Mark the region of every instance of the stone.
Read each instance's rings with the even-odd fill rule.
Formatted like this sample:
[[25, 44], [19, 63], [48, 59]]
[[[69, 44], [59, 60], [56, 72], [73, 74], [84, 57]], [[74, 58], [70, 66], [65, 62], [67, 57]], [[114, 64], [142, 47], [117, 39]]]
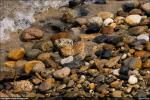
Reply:
[[122, 59], [126, 59], [127, 58], [127, 54], [123, 54], [121, 58]]
[[102, 51], [100, 50], [95, 53], [96, 56], [101, 58], [104, 59], [110, 58], [112, 55], [112, 50], [104, 50]]
[[53, 73], [53, 75], [55, 78], [62, 79], [66, 77], [70, 74], [70, 68], [66, 67], [63, 68], [58, 70]]
[[148, 59], [144, 62], [143, 67], [144, 68], [150, 68], [150, 59]]
[[33, 85], [30, 81], [26, 80], [20, 80], [22, 81], [18, 81], [14, 83], [14, 92], [18, 93], [22, 92], [20, 93], [27, 92], [31, 92], [33, 89]]
[[16, 49], [15, 49], [9, 52], [8, 57], [9, 58], [13, 60], [18, 60], [23, 58], [25, 53], [25, 50], [22, 48], [18, 48]]
[[73, 80], [69, 80], [68, 85], [67, 83], [67, 87], [73, 87], [75, 83]]
[[62, 65], [66, 63], [69, 63], [73, 61], [73, 56], [69, 56], [69, 57], [62, 59], [60, 60], [62, 61], [60, 61]]
[[78, 0], [70, 0], [69, 3], [69, 7], [71, 8], [75, 7], [80, 4], [80, 1]]
[[29, 59], [33, 59], [37, 57], [41, 52], [39, 49], [27, 49], [26, 52], [25, 56]]
[[149, 42], [149, 35], [147, 34], [142, 34], [138, 36], [137, 35], [137, 40], [141, 40], [142, 39]]
[[118, 57], [114, 57], [109, 60], [105, 65], [105, 66], [110, 67], [112, 67], [116, 65], [120, 59], [120, 56], [116, 56]]
[[124, 11], [130, 11], [136, 7], [135, 3], [132, 1], [133, 2], [128, 2], [122, 5], [124, 6], [122, 7]]
[[74, 50], [73, 46], [65, 46], [60, 49], [61, 55], [66, 57], [69, 56], [73, 56], [75, 51]]
[[66, 88], [66, 84], [61, 84], [63, 85], [59, 85], [57, 88], [57, 90], [61, 90], [65, 88]]
[[134, 56], [137, 57], [144, 57], [148, 56], [148, 54], [147, 56], [148, 52], [142, 50], [140, 51], [135, 51]]
[[51, 56], [51, 54], [49, 53], [42, 53], [38, 55], [37, 59], [41, 61], [45, 61], [49, 59]]
[[118, 80], [113, 82], [109, 85], [113, 88], [118, 88], [122, 86], [122, 82]]
[[55, 40], [63, 38], [65, 38], [69, 39], [71, 36], [72, 35], [66, 32], [59, 32], [61, 33], [54, 34], [50, 37], [53, 43], [55, 42]]
[[128, 13], [132, 15], [139, 14], [137, 15], [142, 15], [142, 10], [140, 9], [133, 9]]
[[95, 37], [93, 40], [93, 42], [95, 42], [99, 44], [99, 43], [103, 43], [107, 41], [108, 40], [108, 36], [106, 35], [102, 35]]
[[112, 70], [113, 75], [119, 76], [119, 70], [121, 69], [116, 69]]
[[101, 13], [96, 14], [104, 20], [108, 18], [113, 18], [114, 16], [115, 15], [110, 12], [99, 12]]
[[128, 12], [126, 12], [121, 9], [122, 10], [117, 11], [117, 15], [123, 17], [127, 17], [129, 15]]
[[21, 38], [25, 41], [34, 40], [35, 39], [39, 39], [43, 37], [44, 36], [44, 32], [41, 30], [37, 28], [33, 27], [25, 29], [21, 35]]
[[146, 4], [145, 2], [142, 6], [141, 4], [141, 7], [147, 14], [150, 14], [150, 3], [148, 2]]
[[106, 26], [107, 26], [114, 22], [114, 20], [110, 18], [108, 18], [104, 20], [103, 24]]
[[121, 66], [119, 72], [119, 73], [124, 75], [128, 75], [129, 69], [129, 67], [127, 66]]
[[83, 40], [91, 40], [95, 38], [98, 34], [79, 34], [80, 39]]
[[123, 92], [119, 90], [114, 91], [112, 93], [112, 97], [122, 97], [122, 94]]
[[98, 60], [100, 59], [94, 59], [95, 64], [97, 69], [101, 72], [103, 71], [103, 68], [108, 61], [109, 60], [104, 59]]
[[106, 4], [107, 2], [107, 0], [95, 0], [95, 3], [98, 4]]
[[114, 20], [115, 23], [119, 25], [124, 23], [125, 18], [121, 16], [117, 16]]
[[32, 84], [33, 82], [36, 86], [37, 85], [39, 84], [43, 81], [38, 78], [34, 78], [33, 80], [32, 78]]
[[[43, 69], [45, 65], [41, 61], [33, 60], [33, 61], [29, 61], [25, 64], [25, 66], [24, 66], [24, 70], [26, 74], [30, 74], [32, 72], [33, 68], [35, 66], [35, 71], [37, 71], [37, 69], [36, 68], [38, 68], [41, 67], [42, 64], [42, 68], [41, 69]], [[39, 67], [38, 64], [40, 65]], [[37, 64], [37, 65], [36, 64]], [[36, 65], [36, 66], [35, 65]]]
[[127, 24], [132, 25], [130, 26], [138, 25], [140, 22], [142, 18], [140, 15], [138, 15], [134, 14], [136, 15], [131, 15], [127, 16], [125, 20]]
[[128, 80], [128, 83], [132, 85], [137, 83], [138, 81], [138, 79], [133, 75], [131, 75]]
[[[87, 16], [89, 13], [88, 9], [86, 7], [80, 6], [82, 7], [79, 7], [78, 13], [79, 11], [79, 16]], [[80, 1], [83, 2], [85, 1]], [[82, 4], [82, 3], [81, 2], [81, 4]]]
[[78, 83], [81, 84], [85, 82], [86, 78], [84, 75], [81, 75], [79, 79]]
[[14, 68], [16, 65], [16, 61], [6, 61], [5, 63], [4, 61], [4, 66], [7, 67]]
[[102, 28], [102, 33], [105, 34], [112, 34], [114, 32], [114, 28], [110, 26], [106, 26]]
[[53, 78], [49, 78], [47, 79], [39, 85], [39, 89], [41, 92], [45, 92], [52, 88], [54, 85], [55, 79]]
[[93, 81], [93, 82], [97, 84], [104, 83], [106, 79], [107, 78], [103, 75], [99, 75], [95, 77]]
[[19, 60], [17, 61], [16, 62], [16, 68], [23, 68], [24, 66], [27, 62], [26, 60]]
[[33, 64], [32, 72], [39, 73], [40, 73], [45, 71], [45, 67], [44, 63], [43, 63], [39, 61], [39, 62], [34, 65]]
[[86, 18], [76, 18], [76, 23], [82, 26], [82, 25], [86, 25], [88, 21], [87, 20]]
[[52, 41], [45, 41], [41, 43], [40, 49], [45, 52], [47, 52], [52, 51], [53, 47], [53, 45]]
[[146, 50], [149, 51], [150, 51], [150, 43], [149, 41], [146, 45]]
[[96, 24], [88, 26], [87, 31], [86, 29], [86, 34], [90, 34], [97, 33], [100, 31], [100, 27]]
[[130, 35], [135, 36], [139, 35], [145, 31], [146, 29], [146, 27], [144, 26], [134, 26], [136, 27], [132, 27], [128, 29]]
[[88, 86], [90, 90], [94, 90], [96, 86], [96, 84], [92, 83], [91, 82]]
[[73, 41], [70, 39], [60, 38], [62, 39], [59, 39], [55, 40], [55, 45], [59, 48], [66, 46], [73, 46]]
[[103, 23], [103, 21], [101, 17], [93, 17], [89, 19], [88, 22], [89, 26], [91, 23], [92, 25], [95, 24], [99, 25], [100, 27]]
[[116, 45], [120, 42], [123, 42], [123, 38], [121, 36], [115, 35], [117, 36], [113, 35], [115, 36], [109, 36], [107, 40], [106, 39], [106, 43], [108, 43]]

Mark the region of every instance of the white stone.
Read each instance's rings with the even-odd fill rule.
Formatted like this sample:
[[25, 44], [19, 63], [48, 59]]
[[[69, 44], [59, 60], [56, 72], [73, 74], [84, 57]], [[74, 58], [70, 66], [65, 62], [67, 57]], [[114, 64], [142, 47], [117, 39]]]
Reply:
[[113, 75], [119, 76], [119, 69], [115, 69], [113, 70], [112, 71]]
[[135, 84], [139, 81], [138, 80], [135, 76], [136, 75], [131, 75], [128, 80], [128, 83], [131, 84]]
[[101, 17], [93, 17], [89, 19], [88, 22], [90, 24], [98, 24], [100, 27], [102, 25], [103, 21]]
[[122, 59], [126, 59], [127, 55], [128, 54], [123, 54], [121, 58]]
[[69, 57], [62, 59], [61, 62], [62, 65], [68, 63], [69, 63], [73, 61], [73, 56], [69, 56]]
[[127, 16], [125, 20], [127, 24], [128, 23], [130, 25], [135, 25], [139, 24], [142, 18], [140, 15], [131, 15]]
[[103, 24], [106, 26], [107, 26], [114, 22], [113, 19], [109, 18], [108, 18], [104, 20]]
[[147, 34], [142, 34], [138, 36], [137, 35], [137, 40], [145, 39], [143, 40], [148, 41], [149, 41], [149, 35]]

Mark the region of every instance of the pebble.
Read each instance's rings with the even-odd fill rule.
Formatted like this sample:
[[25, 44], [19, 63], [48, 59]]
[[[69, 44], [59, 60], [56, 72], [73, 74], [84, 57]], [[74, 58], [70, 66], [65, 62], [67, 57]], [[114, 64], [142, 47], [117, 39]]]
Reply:
[[150, 14], [150, 3], [148, 2], [146, 3], [141, 6], [144, 11], [148, 14]]
[[127, 66], [121, 66], [119, 72], [119, 73], [124, 75], [128, 75], [129, 69], [129, 67]]
[[16, 61], [7, 61], [5, 62], [4, 63], [5, 68], [6, 67], [13, 68], [16, 66]]
[[105, 65], [106, 66], [111, 68], [112, 67], [116, 65], [120, 59], [120, 56], [116, 56], [118, 57], [114, 57], [109, 60]]
[[134, 26], [136, 27], [132, 27], [128, 29], [130, 35], [134, 36], [138, 36], [139, 35], [145, 31], [147, 27], [143, 26]]
[[146, 45], [146, 50], [149, 51], [150, 51], [150, 43], [149, 41]]
[[92, 83], [91, 82], [88, 86], [90, 90], [94, 90], [96, 86], [96, 84]]
[[96, 14], [104, 20], [108, 18], [113, 18], [114, 16], [114, 14], [110, 12], [99, 12], [101, 13]]
[[112, 82], [110, 85], [112, 88], [120, 88], [122, 86], [122, 82], [117, 80], [117, 81]]
[[45, 52], [47, 52], [52, 51], [53, 47], [53, 45], [52, 41], [46, 41], [42, 42], [42, 43], [40, 47], [41, 50]]
[[62, 65], [66, 63], [69, 63], [73, 61], [73, 56], [69, 56], [69, 57], [62, 59], [61, 62]]
[[127, 54], [123, 54], [121, 58], [122, 59], [126, 59], [127, 58]]
[[27, 29], [25, 29], [21, 35], [21, 38], [25, 41], [27, 41], [35, 39], [39, 39], [43, 37], [44, 36], [44, 32], [41, 30], [37, 28], [33, 27]]
[[32, 71], [36, 73], [44, 72], [45, 71], [45, 67], [44, 63], [40, 62], [39, 62], [34, 65], [33, 66]]
[[67, 87], [73, 87], [75, 83], [73, 80], [69, 80], [68, 85], [67, 83]]
[[108, 36], [106, 35], [101, 35], [96, 37], [92, 40], [95, 42], [99, 44], [99, 43], [103, 43], [107, 41], [108, 40]]
[[106, 4], [107, 2], [107, 0], [95, 0], [95, 3], [98, 4]]
[[106, 26], [102, 28], [102, 33], [105, 34], [112, 34], [114, 32], [114, 28], [111, 26]]
[[92, 24], [96, 24], [100, 26], [103, 24], [103, 21], [101, 17], [93, 17], [88, 20], [89, 25]]
[[150, 59], [149, 59], [145, 61], [143, 65], [143, 68], [150, 68]]
[[112, 92], [112, 97], [122, 97], [122, 95], [123, 91], [117, 90]]
[[133, 75], [131, 75], [128, 80], [128, 83], [132, 85], [137, 83], [138, 81], [138, 79]]
[[9, 52], [8, 54], [8, 58], [12, 59], [13, 60], [18, 60], [23, 58], [25, 54], [25, 52], [24, 48], [19, 48], [15, 49]]
[[98, 33], [100, 31], [100, 27], [96, 24], [92, 25], [90, 25], [86, 31], [87, 35], [88, 34]]
[[33, 85], [30, 81], [26, 80], [20, 80], [22, 81], [18, 81], [14, 83], [14, 92], [18, 93], [23, 92], [31, 92], [33, 89]]
[[113, 19], [109, 18], [108, 18], [104, 20], [103, 24], [106, 26], [107, 26], [114, 22]]
[[125, 11], [129, 11], [135, 8], [135, 4], [132, 2], [128, 3], [123, 4], [123, 10]]
[[112, 70], [113, 75], [119, 76], [119, 70], [121, 69], [116, 69]]
[[130, 26], [138, 25], [140, 22], [142, 18], [140, 15], [131, 15], [127, 16], [125, 20], [127, 24], [132, 25]]
[[70, 39], [60, 38], [62, 39], [59, 39], [55, 40], [55, 45], [59, 48], [66, 46], [73, 46], [73, 41]]
[[62, 79], [66, 77], [70, 74], [70, 68], [66, 67], [63, 68], [58, 70], [53, 73], [53, 75], [55, 78]]
[[82, 25], [86, 25], [88, 21], [86, 18], [76, 18], [76, 23], [82, 26]]
[[79, 80], [78, 83], [80, 84], [84, 83], [84, 82], [86, 79], [87, 78], [83, 75], [81, 75]]
[[65, 46], [61, 48], [60, 47], [60, 52], [62, 56], [66, 57], [74, 55], [74, 51], [75, 53], [73, 46]]
[[41, 61], [45, 61], [49, 59], [51, 56], [51, 54], [49, 53], [42, 53], [38, 55], [37, 59]]
[[112, 56], [112, 51], [110, 50], [105, 50], [101, 51], [102, 50], [98, 51], [95, 53], [97, 57], [99, 57], [103, 59], [106, 59]]
[[27, 49], [26, 52], [25, 56], [29, 59], [33, 59], [37, 57], [41, 52], [40, 50], [36, 49]]
[[119, 25], [119, 24], [123, 24], [125, 19], [125, 18], [121, 16], [117, 16], [114, 20], [115, 23]]
[[137, 35], [137, 40], [141, 40], [142, 39], [146, 41], [149, 41], [149, 35], [147, 34], [142, 34], [138, 36]]

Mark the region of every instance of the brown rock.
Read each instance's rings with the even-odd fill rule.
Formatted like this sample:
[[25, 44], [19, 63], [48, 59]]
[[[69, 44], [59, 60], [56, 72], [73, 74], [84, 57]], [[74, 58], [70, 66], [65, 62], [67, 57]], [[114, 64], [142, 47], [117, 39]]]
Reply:
[[119, 90], [115, 90], [117, 91], [113, 91], [112, 94], [113, 97], [122, 97], [122, 94], [123, 92]]
[[85, 18], [76, 18], [76, 22], [80, 25], [86, 25], [87, 23], [87, 19]]
[[27, 29], [25, 29], [21, 36], [22, 39], [26, 41], [30, 40], [39, 39], [43, 37], [44, 33], [43, 31], [37, 28], [33, 27]]
[[20, 80], [22, 81], [18, 81], [14, 83], [14, 92], [18, 92], [16, 93], [21, 92], [31, 92], [33, 89], [33, 85], [30, 81], [26, 80]]
[[148, 57], [146, 56], [150, 55], [149, 52], [143, 51], [136, 51], [134, 54], [135, 57]]
[[14, 68], [16, 64], [16, 61], [6, 61], [4, 64], [5, 67], [9, 67]]
[[149, 41], [146, 45], [146, 50], [149, 51], [150, 51], [150, 43]]
[[9, 58], [13, 60], [18, 60], [24, 57], [25, 51], [23, 48], [19, 48], [15, 49], [9, 52], [8, 57]]
[[142, 14], [142, 10], [140, 9], [133, 9], [128, 13], [132, 15], [133, 14], [143, 15]]
[[16, 62], [16, 67], [20, 68], [19, 67], [21, 68], [22, 66], [22, 69], [27, 62], [26, 60], [19, 60], [17, 61]]
[[66, 67], [63, 68], [58, 70], [53, 73], [53, 75], [55, 78], [62, 79], [66, 77], [70, 74], [70, 68]]
[[109, 60], [104, 59], [100, 59], [102, 60], [98, 59], [93, 60], [95, 61], [95, 64], [97, 68], [100, 72], [103, 71], [103, 68], [108, 61]]
[[143, 68], [150, 68], [150, 59], [149, 59], [148, 60], [147, 59], [143, 65]]
[[70, 56], [74, 55], [74, 51], [73, 46], [65, 46], [61, 48], [60, 51], [63, 56]]
[[38, 78], [34, 78], [33, 80], [32, 78], [32, 82], [36, 85], [41, 83], [43, 81]]
[[110, 26], [106, 26], [102, 28], [102, 33], [105, 34], [112, 34], [114, 32], [114, 28]]
[[71, 36], [72, 35], [66, 32], [62, 32], [52, 35], [51, 39], [53, 43], [54, 41], [55, 43], [55, 40], [63, 38], [70, 38]]
[[100, 34], [80, 34], [79, 36], [81, 40], [91, 40], [95, 38], [95, 37], [99, 35]]
[[122, 82], [117, 80], [117, 81], [112, 82], [110, 85], [112, 88], [118, 88], [122, 86]]
[[135, 58], [135, 60], [133, 64], [134, 67], [140, 69], [142, 66], [142, 60], [139, 58]]
[[113, 18], [114, 16], [115, 15], [110, 12], [99, 12], [101, 13], [96, 14], [104, 20], [108, 18]]
[[110, 67], [112, 67], [116, 65], [120, 59], [120, 56], [116, 56], [118, 57], [111, 58], [105, 65], [105, 66]]

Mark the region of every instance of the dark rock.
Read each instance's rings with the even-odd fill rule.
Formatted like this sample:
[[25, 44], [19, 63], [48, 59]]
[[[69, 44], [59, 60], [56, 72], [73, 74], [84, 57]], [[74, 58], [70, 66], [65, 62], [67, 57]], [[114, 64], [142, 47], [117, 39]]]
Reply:
[[111, 57], [112, 55], [112, 50], [105, 50], [101, 51], [102, 50], [98, 51], [95, 53], [97, 57], [99, 57], [103, 59], [106, 59]]
[[80, 0], [72, 0], [70, 1], [69, 2], [69, 7], [71, 8], [75, 7], [80, 4]]
[[102, 35], [95, 37], [93, 40], [93, 42], [99, 43], [103, 43], [107, 41], [108, 37], [107, 35]]
[[98, 4], [106, 4], [107, 2], [107, 0], [95, 0], [95, 3]]
[[94, 78], [93, 82], [97, 84], [104, 83], [105, 81], [105, 76], [103, 75], [98, 75], [98, 76]]
[[100, 31], [100, 27], [98, 25], [94, 24], [95, 25], [90, 25], [86, 31], [87, 34], [98, 33]]
[[129, 11], [135, 8], [135, 7], [134, 3], [130, 2], [132, 3], [127, 3], [123, 4], [122, 8], [123, 8], [124, 11]]
[[114, 44], [114, 45], [118, 44], [118, 43], [123, 41], [123, 38], [120, 36], [109, 36], [106, 42], [107, 43]]
[[128, 80], [129, 77], [125, 75], [120, 74], [119, 77], [119, 79], [124, 80]]
[[128, 75], [129, 67], [127, 66], [121, 66], [121, 69], [120, 67], [119, 73], [124, 75]]
[[39, 49], [27, 49], [26, 52], [25, 56], [29, 59], [33, 59], [37, 57], [41, 52]]
[[111, 83], [116, 80], [116, 77], [114, 76], [107, 76], [105, 80], [106, 80], [107, 83]]
[[79, 9], [79, 15], [82, 16], [87, 16], [89, 12], [86, 8], [82, 7]]

